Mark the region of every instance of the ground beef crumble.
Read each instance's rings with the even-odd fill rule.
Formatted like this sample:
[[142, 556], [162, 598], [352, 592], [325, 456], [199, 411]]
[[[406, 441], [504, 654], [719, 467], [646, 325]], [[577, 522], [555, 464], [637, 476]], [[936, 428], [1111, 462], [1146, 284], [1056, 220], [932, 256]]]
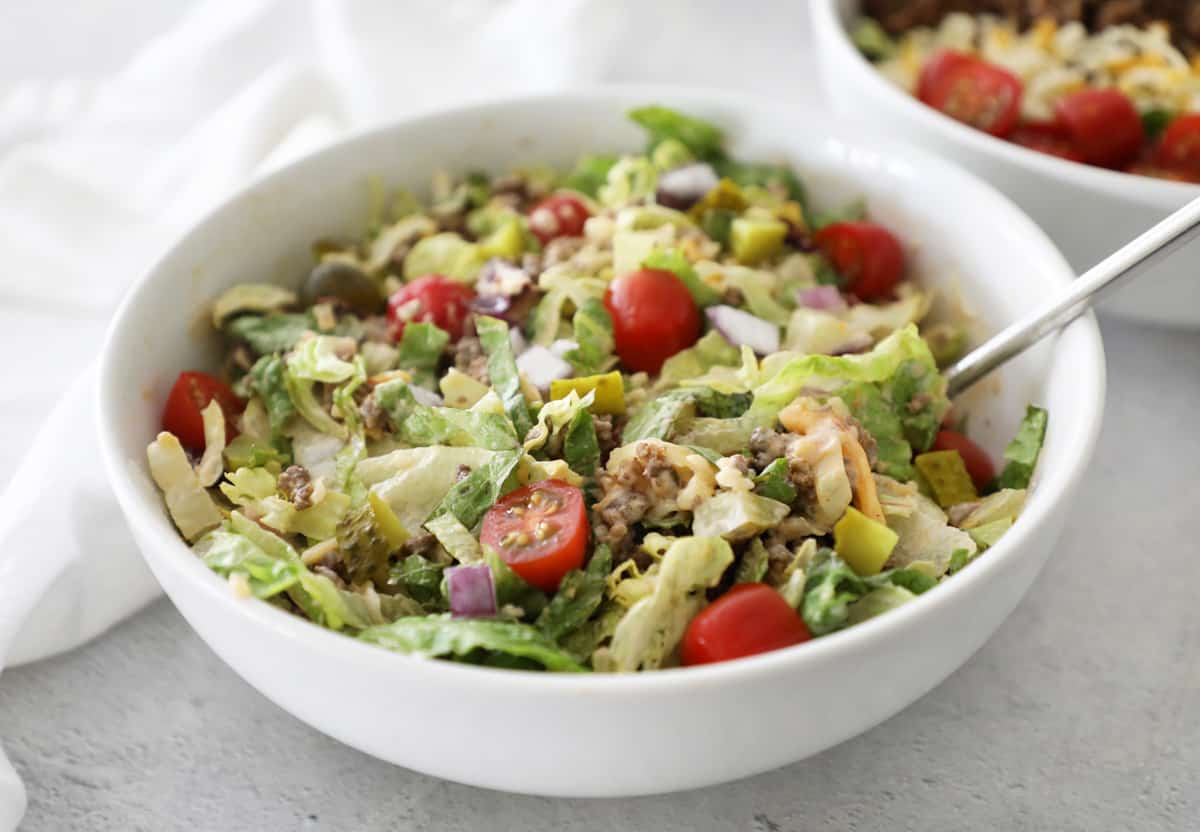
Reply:
[[615, 560], [626, 560], [632, 553], [632, 526], [646, 517], [653, 507], [674, 500], [678, 495], [681, 485], [673, 467], [660, 447], [647, 443], [637, 446], [637, 452], [612, 471], [604, 471], [597, 476], [597, 483], [602, 495], [594, 508], [594, 532], [597, 539], [612, 546]]
[[306, 509], [312, 505], [311, 499], [313, 494], [314, 488], [309, 471], [302, 466], [293, 464], [283, 471], [278, 477], [277, 486], [280, 492], [299, 510]]
[[479, 338], [474, 336], [462, 337], [452, 348], [454, 367], [461, 372], [485, 384], [490, 384], [487, 368], [487, 356], [482, 347]]

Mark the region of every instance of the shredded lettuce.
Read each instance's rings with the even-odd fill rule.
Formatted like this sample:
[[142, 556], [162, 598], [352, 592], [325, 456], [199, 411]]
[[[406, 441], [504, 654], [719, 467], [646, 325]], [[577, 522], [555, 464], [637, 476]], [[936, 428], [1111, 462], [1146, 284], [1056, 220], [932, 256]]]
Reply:
[[254, 364], [249, 373], [250, 385], [262, 402], [268, 417], [273, 442], [277, 447], [277, 442], [291, 418], [296, 412], [296, 407], [292, 400], [288, 387], [284, 360], [278, 355], [269, 355], [261, 358]]
[[488, 546], [483, 546], [483, 558], [492, 573], [497, 602], [501, 607], [518, 608], [528, 617], [536, 617], [546, 606], [548, 601], [545, 592], [531, 585], [513, 571], [494, 549]]
[[[426, 522], [452, 490], [468, 480], [459, 481], [460, 470], [465, 469], [472, 472], [467, 479], [482, 470], [490, 472], [479, 476], [490, 477], [492, 461], [504, 453], [469, 447], [431, 446], [427, 447], [399, 449], [380, 456], [367, 458], [358, 464], [357, 473], [364, 483], [387, 503], [405, 529], [414, 532]], [[480, 495], [476, 499], [485, 499], [487, 495]]]
[[228, 318], [243, 312], [264, 313], [276, 311], [297, 304], [298, 298], [294, 291], [270, 284], [255, 284], [238, 284], [226, 290], [215, 300], [212, 310], [213, 327], [219, 330]]
[[521, 388], [520, 380], [513, 353], [508, 324], [501, 320], [480, 315], [476, 320], [476, 330], [484, 351], [488, 356], [488, 371], [493, 388], [501, 398], [518, 437], [524, 437], [533, 425], [527, 402]]
[[740, 354], [737, 348], [728, 342], [717, 330], [713, 329], [700, 338], [692, 347], [677, 353], [666, 360], [661, 369], [659, 377], [660, 383], [678, 384], [703, 375], [716, 366], [738, 366], [740, 359]]
[[410, 371], [417, 383], [427, 387], [432, 386], [441, 355], [450, 339], [449, 334], [430, 322], [411, 322], [405, 325], [396, 362], [397, 367]]
[[449, 407], [434, 407], [418, 404], [409, 383], [401, 379], [393, 379], [376, 387], [374, 393], [376, 403], [387, 413], [400, 440], [415, 446], [447, 445], [452, 446], [473, 446], [496, 450], [512, 449], [519, 446], [517, 433], [494, 393], [490, 393], [467, 410]]
[[724, 138], [721, 130], [716, 125], [660, 105], [650, 105], [630, 110], [627, 117], [646, 130], [648, 137], [648, 153], [666, 140], [679, 142], [698, 159], [710, 159], [721, 157]]
[[477, 245], [469, 242], [454, 232], [442, 232], [419, 240], [404, 259], [404, 277], [407, 282], [429, 274], [440, 274], [462, 283], [473, 283], [484, 261]]
[[769, 555], [768, 551], [760, 538], [754, 538], [739, 560], [734, 579], [735, 584], [761, 582], [766, 575], [769, 565]]
[[594, 199], [598, 196], [599, 190], [607, 181], [608, 173], [618, 160], [618, 157], [611, 155], [582, 156], [576, 163], [575, 167], [562, 183], [564, 187], [580, 192]]
[[573, 339], [578, 346], [566, 352], [564, 357], [580, 375], [593, 375], [606, 372], [615, 362], [613, 351], [615, 345], [612, 319], [604, 305], [598, 298], [588, 298], [577, 310], [572, 319], [572, 329]]
[[147, 448], [148, 462], [152, 478], [163, 493], [168, 512], [183, 537], [189, 541], [194, 541], [202, 534], [222, 522], [223, 517], [216, 504], [201, 483], [178, 439], [170, 432], [161, 432]]
[[624, 156], [609, 169], [605, 184], [598, 189], [598, 200], [607, 207], [618, 207], [632, 201], [649, 197], [655, 193], [658, 179], [658, 170], [651, 160], [644, 156]]
[[719, 538], [683, 537], [672, 542], [658, 565], [652, 592], [634, 603], [617, 626], [609, 647], [597, 652], [593, 659], [594, 669], [622, 672], [659, 668], [673, 657], [688, 624], [705, 604], [705, 590], [716, 585], [734, 559], [729, 543]]
[[445, 564], [434, 562], [415, 554], [407, 557], [392, 566], [389, 571], [388, 585], [399, 588], [408, 595], [424, 605], [438, 609], [444, 609], [444, 599], [441, 592]]
[[565, 397], [552, 400], [543, 405], [539, 411], [537, 421], [526, 436], [523, 445], [526, 452], [533, 453], [543, 448], [551, 437], [571, 424], [580, 412], [586, 412], [594, 402], [595, 392], [590, 390], [582, 398], [576, 390], [571, 390]]
[[519, 450], [498, 452], [486, 463], [472, 471], [468, 476], [453, 485], [433, 513], [434, 517], [446, 513], [452, 513], [465, 528], [474, 530], [481, 521], [484, 514], [504, 494], [514, 487], [516, 469], [524, 454]]
[[731, 491], [722, 491], [696, 507], [693, 513], [692, 532], [699, 537], [719, 537], [732, 541], [746, 540], [775, 527], [788, 515], [789, 509], [787, 504], [751, 492]]
[[355, 366], [352, 362], [341, 359], [337, 354], [339, 348], [347, 341], [337, 336], [319, 335], [300, 341], [289, 355], [287, 361], [287, 370], [294, 379], [314, 382], [339, 383], [348, 380], [355, 372]]
[[919, 493], [915, 483], [903, 484], [884, 476], [875, 476], [880, 500], [889, 528], [897, 534], [899, 539], [887, 562], [890, 566], [906, 566], [916, 561], [926, 561], [932, 564], [937, 574], [944, 574], [949, 567], [950, 560], [956, 550], [965, 549], [971, 557], [978, 551], [977, 545], [966, 532], [949, 525], [947, 515], [933, 500]]
[[225, 335], [234, 340], [243, 341], [256, 353], [263, 356], [288, 351], [303, 338], [316, 331], [316, 325], [310, 313], [282, 313], [266, 315], [241, 315], [227, 322], [224, 327]]
[[786, 457], [779, 457], [768, 464], [754, 479], [756, 493], [764, 497], [790, 505], [796, 498], [798, 494], [796, 487], [791, 483], [789, 472], [789, 463]]
[[459, 563], [473, 563], [482, 559], [482, 552], [479, 543], [467, 528], [451, 512], [445, 512], [432, 518], [425, 523], [425, 528], [437, 539], [439, 544]]
[[226, 445], [226, 427], [224, 411], [217, 400], [213, 399], [201, 411], [205, 445], [202, 457], [196, 466], [195, 470], [201, 485], [207, 487], [214, 485], [220, 478], [223, 471], [223, 455]]
[[1048, 422], [1048, 414], [1046, 410], [1030, 404], [1015, 436], [1003, 453], [1007, 463], [996, 480], [996, 489], [1028, 489], [1041, 450]]
[[275, 474], [263, 467], [243, 467], [225, 474], [225, 480], [219, 487], [222, 493], [235, 505], [244, 506], [275, 494], [277, 490], [277, 478]]
[[[807, 568], [804, 598], [801, 607], [801, 613], [810, 632], [817, 637], [843, 628], [851, 623], [851, 608], [874, 590], [890, 587], [900, 587], [915, 597], [936, 585], [936, 579], [916, 568], [895, 569], [868, 577], [861, 577], [831, 549], [820, 549]], [[882, 611], [878, 597], [854, 614], [856, 618], [864, 618]], [[897, 600], [895, 593], [886, 593], [893, 602]]]
[[442, 615], [401, 618], [389, 624], [364, 630], [358, 637], [362, 640], [395, 652], [426, 658], [444, 658], [486, 665], [530, 669], [531, 665], [558, 672], [586, 672], [586, 668], [531, 625], [499, 619], [466, 619]]
[[564, 576], [556, 593], [537, 618], [536, 625], [547, 637], [556, 642], [560, 642], [585, 623], [596, 612], [604, 598], [608, 576], [612, 569], [612, 556], [608, 545], [596, 546], [585, 569], [571, 570]]
[[199, 540], [193, 549], [208, 567], [223, 577], [227, 577], [237, 574], [245, 577], [252, 593], [256, 598], [267, 599], [287, 591], [298, 585], [303, 568], [298, 560], [285, 560], [270, 556], [245, 536], [223, 529], [215, 529]]
[[688, 290], [697, 306], [702, 308], [719, 303], [721, 298], [719, 293], [701, 280], [695, 269], [679, 249], [655, 249], [641, 262], [644, 267], [668, 271], [676, 275]]

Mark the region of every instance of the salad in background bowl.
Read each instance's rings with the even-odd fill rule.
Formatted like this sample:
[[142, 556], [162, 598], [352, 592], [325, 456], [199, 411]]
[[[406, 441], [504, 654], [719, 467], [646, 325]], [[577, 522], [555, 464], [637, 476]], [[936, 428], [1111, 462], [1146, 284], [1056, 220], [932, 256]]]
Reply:
[[[1029, 309], [1042, 285], [1062, 286], [1070, 275], [1053, 248], [1020, 211], [970, 176], [915, 151], [881, 148], [813, 113], [711, 92], [633, 88], [516, 99], [414, 119], [348, 140], [267, 177], [216, 210], [137, 285], [116, 316], [101, 364], [100, 444], [118, 498], [150, 567], [194, 629], [245, 679], [300, 719], [379, 758], [476, 785], [556, 795], [624, 795], [695, 787], [774, 767], [836, 743], [895, 712], [955, 669], [1007, 615], [1051, 551], [1098, 430], [1104, 367], [1095, 324], [1086, 318], [1011, 363], [947, 415], [936, 359]], [[988, 550], [928, 545], [905, 555], [900, 515], [958, 541], [984, 533], [946, 506], [975, 502], [938, 487], [977, 488], [965, 450], [922, 461], [943, 422], [962, 428], [998, 464], [1033, 401], [1052, 413], [1019, 516], [1009, 507]], [[711, 186], [668, 209], [657, 188], [606, 206], [604, 187], [645, 166], [649, 159], [656, 181], [700, 161], [741, 189], [746, 206], [703, 204]], [[665, 101], [722, 133], [720, 152], [680, 139], [693, 157], [657, 165], [643, 129], [624, 115], [649, 101]], [[619, 282], [644, 271], [678, 298], [627, 319]], [[535, 168], [572, 173], [581, 157], [603, 160], [603, 177], [539, 190]], [[195, 374], [174, 394], [182, 370], [224, 380], [232, 397], [212, 385], [163, 433], [169, 401], [193, 396]], [[894, 247], [864, 248], [881, 227], [900, 244], [903, 280], [885, 281]], [[541, 202], [569, 194], [587, 209], [583, 235], [536, 237], [579, 222], [579, 210]], [[774, 623], [752, 649], [704, 634], [749, 633], [745, 620]], [[617, 272], [618, 232], [634, 233], [632, 272]], [[584, 273], [557, 285], [551, 253], [555, 248]], [[820, 475], [790, 479], [792, 455], [818, 458]], [[825, 223], [858, 229], [836, 246], [817, 240]], [[618, 228], [627, 210], [676, 222]], [[646, 321], [675, 335], [628, 340]], [[773, 324], [757, 276], [786, 314]], [[604, 292], [572, 298], [554, 288], [604, 285]], [[990, 231], [944, 203], [971, 203]], [[1034, 441], [1008, 454], [1028, 473]], [[395, 230], [407, 218], [429, 230], [409, 240]], [[567, 532], [583, 511], [591, 541]], [[730, 210], [727, 243], [710, 216]], [[612, 220], [612, 242], [589, 239], [606, 221]], [[517, 168], [527, 193], [505, 197]], [[911, 472], [931, 462], [925, 494]], [[797, 200], [782, 169], [807, 186]]]
[[[913, 9], [902, 3], [817, 0], [811, 5], [822, 78], [833, 107], [848, 117], [934, 150], [980, 174], [1018, 202], [1053, 238], [1080, 273], [1196, 196], [1196, 164], [1191, 148], [1199, 121], [1195, 114], [1198, 77], [1184, 50], [1195, 47], [1193, 41], [1170, 42], [1165, 29], [1140, 18], [1113, 29], [1092, 13], [1096, 4], [1074, 4], [1088, 11], [1092, 31], [1077, 21], [1039, 18], [1042, 6], [1015, 4], [1023, 16], [1013, 21], [972, 14], [981, 8], [972, 3], [932, 3]], [[1200, 284], [1185, 259], [1157, 266], [1153, 275], [1106, 300], [1101, 309], [1142, 321], [1183, 326], [1200, 326]], [[865, 20], [869, 10], [884, 22]]]

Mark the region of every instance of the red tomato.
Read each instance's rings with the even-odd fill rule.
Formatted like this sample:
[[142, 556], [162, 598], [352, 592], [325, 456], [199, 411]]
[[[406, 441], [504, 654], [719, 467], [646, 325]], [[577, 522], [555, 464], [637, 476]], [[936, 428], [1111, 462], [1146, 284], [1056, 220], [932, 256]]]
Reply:
[[456, 341], [463, 335], [463, 328], [474, 292], [471, 288], [439, 274], [432, 274], [418, 278], [392, 294], [388, 301], [387, 317], [391, 323], [395, 340], [399, 341], [408, 322], [431, 322], [450, 334], [451, 341]]
[[1158, 165], [1169, 170], [1181, 172], [1191, 177], [1200, 176], [1200, 112], [1177, 116], [1169, 125], [1164, 133], [1156, 155], [1156, 161]]
[[574, 237], [582, 235], [584, 225], [590, 214], [584, 202], [575, 196], [568, 194], [556, 194], [546, 198], [533, 207], [529, 213], [529, 229], [544, 245], [554, 238], [561, 237]]
[[205, 449], [205, 441], [202, 412], [215, 398], [225, 415], [227, 442], [238, 434], [235, 418], [244, 408], [244, 404], [221, 379], [203, 372], [191, 371], [181, 373], [176, 380], [167, 398], [162, 417], [162, 429], [176, 435], [182, 445], [197, 451]]
[[555, 591], [566, 572], [582, 566], [590, 532], [582, 491], [556, 478], [536, 482], [510, 492], [492, 507], [484, 517], [480, 537], [481, 543], [492, 547], [512, 570], [529, 583], [548, 592]]
[[942, 52], [935, 55], [924, 68], [918, 86], [918, 97], [926, 104], [961, 122], [996, 136], [1005, 137], [1017, 126], [1023, 86], [1019, 78], [1006, 70], [964, 53]]
[[982, 490], [995, 479], [996, 473], [993, 462], [985, 450], [960, 432], [944, 429], [938, 432], [930, 450], [939, 451], [951, 450], [957, 451], [962, 458], [970, 476], [977, 489]]
[[617, 278], [610, 283], [604, 298], [604, 303], [613, 320], [616, 350], [623, 364], [631, 370], [657, 373], [666, 359], [695, 343], [700, 334], [701, 322], [699, 310], [683, 282], [672, 272], [656, 269], [643, 269]]
[[1145, 139], [1143, 123], [1136, 109], [1128, 97], [1114, 89], [1085, 89], [1063, 96], [1055, 104], [1056, 121], [1066, 132], [1087, 163], [1105, 167], [1118, 168], [1133, 162], [1137, 157]]
[[1027, 148], [1043, 153], [1071, 161], [1084, 162], [1084, 156], [1075, 145], [1068, 132], [1061, 126], [1054, 122], [1030, 122], [1018, 126], [1008, 137], [1010, 141]]
[[693, 665], [725, 661], [791, 646], [809, 640], [810, 634], [804, 622], [776, 590], [762, 583], [747, 583], [736, 585], [701, 612], [690, 623], [680, 646], [683, 665]]
[[904, 275], [904, 254], [898, 239], [885, 227], [869, 222], [842, 222], [826, 226], [815, 234], [814, 241], [838, 272], [847, 282], [846, 289], [864, 301], [886, 296]]

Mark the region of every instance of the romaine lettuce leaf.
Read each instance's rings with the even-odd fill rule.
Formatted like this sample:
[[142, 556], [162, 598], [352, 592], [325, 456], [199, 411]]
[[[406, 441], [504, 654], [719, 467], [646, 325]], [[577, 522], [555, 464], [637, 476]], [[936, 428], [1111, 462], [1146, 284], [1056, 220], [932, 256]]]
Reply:
[[905, 566], [918, 561], [930, 562], [938, 575], [946, 572], [955, 551], [963, 549], [972, 557], [978, 550], [977, 545], [966, 532], [949, 525], [947, 515], [934, 501], [919, 493], [915, 483], [903, 484], [885, 476], [876, 476], [877, 489], [888, 527], [898, 534], [899, 539], [887, 562], [891, 566]]
[[202, 485], [178, 439], [173, 434], [163, 431], [147, 448], [148, 463], [153, 480], [163, 493], [169, 515], [185, 539], [193, 541], [206, 531], [220, 524], [224, 518], [212, 498]]
[[705, 590], [716, 585], [734, 558], [728, 542], [718, 538], [682, 537], [671, 543], [659, 564], [652, 592], [634, 603], [617, 626], [610, 646], [597, 652], [593, 660], [595, 669], [621, 672], [659, 668], [673, 656], [690, 621], [706, 603]]
[[370, 457], [358, 464], [357, 473], [364, 483], [388, 504], [404, 528], [412, 534], [422, 526], [459, 482], [460, 470], [480, 471], [488, 468], [492, 461], [503, 453], [468, 447], [431, 446], [427, 447], [399, 449], [380, 456]]
[[266, 355], [258, 360], [249, 371], [250, 386], [258, 396], [265, 407], [269, 422], [273, 443], [278, 448], [278, 440], [291, 417], [296, 413], [296, 408], [292, 400], [287, 385], [284, 359], [276, 355]]
[[675, 274], [685, 286], [698, 307], [702, 308], [719, 303], [721, 298], [719, 293], [701, 280], [695, 269], [679, 249], [655, 249], [642, 261], [642, 265], [647, 268], [664, 270]]
[[[917, 568], [903, 568], [886, 571], [870, 577], [861, 577], [831, 549], [820, 549], [807, 567], [804, 598], [801, 607], [801, 613], [810, 632], [816, 637], [841, 629], [851, 623], [851, 609], [853, 605], [875, 590], [891, 587], [899, 587], [914, 595], [921, 594], [936, 585], [937, 580]], [[877, 607], [877, 598], [855, 614], [855, 619], [859, 620], [885, 610]], [[897, 600], [894, 593], [888, 593], [892, 600]]]
[[483, 559], [491, 571], [498, 605], [502, 608], [507, 607], [519, 607], [525, 617], [535, 617], [546, 607], [548, 600], [545, 592], [531, 585], [513, 571], [491, 546], [483, 546]]
[[299, 342], [289, 354], [287, 360], [287, 369], [290, 375], [296, 379], [313, 382], [337, 383], [345, 381], [355, 374], [355, 365], [349, 361], [338, 358], [337, 351], [345, 339], [335, 336], [319, 335]]
[[303, 567], [299, 560], [283, 560], [269, 555], [245, 536], [222, 529], [217, 529], [210, 532], [198, 541], [194, 549], [208, 567], [224, 578], [238, 573], [246, 578], [252, 594], [257, 598], [266, 599], [290, 590], [299, 583]]
[[660, 383], [676, 384], [702, 375], [716, 366], [737, 366], [741, 360], [738, 349], [728, 342], [717, 330], [713, 329], [708, 332], [691, 347], [675, 354], [664, 362], [659, 377]]
[[225, 482], [220, 483], [219, 487], [223, 494], [235, 505], [244, 506], [277, 493], [277, 478], [275, 474], [263, 467], [243, 467], [225, 474]]
[[789, 463], [786, 457], [779, 457], [767, 465], [754, 479], [756, 492], [762, 496], [790, 505], [796, 498], [798, 494], [796, 487], [792, 484], [789, 475]]
[[401, 379], [393, 379], [376, 387], [373, 394], [377, 403], [388, 415], [400, 439], [408, 444], [418, 446], [446, 445], [451, 446], [475, 446], [497, 451], [518, 447], [518, 437], [510, 420], [500, 407], [492, 406], [497, 403], [493, 393], [491, 403], [486, 396], [468, 410], [449, 407], [432, 407], [418, 403], [409, 384]]
[[1023, 489], [1028, 488], [1041, 450], [1048, 422], [1048, 414], [1046, 410], [1030, 404], [1014, 438], [1006, 448], [1004, 455], [1007, 462], [996, 481], [996, 489]]
[[234, 340], [243, 341], [258, 355], [263, 356], [288, 351], [305, 336], [316, 331], [316, 326], [311, 314], [307, 313], [285, 313], [266, 315], [241, 315], [227, 322], [223, 330], [226, 336]]
[[695, 507], [693, 514], [692, 531], [697, 537], [714, 538], [720, 537], [730, 541], [746, 540], [777, 526], [789, 512], [789, 505], [751, 492], [723, 491]]
[[612, 563], [611, 550], [605, 544], [595, 548], [585, 569], [573, 569], [564, 576], [558, 590], [537, 618], [536, 625], [550, 640], [558, 642], [585, 623], [598, 608], [603, 600]]
[[455, 483], [444, 496], [433, 513], [434, 518], [443, 513], [449, 513], [455, 516], [464, 527], [474, 531], [488, 509], [503, 495], [514, 487], [516, 478], [516, 469], [524, 454], [519, 450], [499, 451], [487, 462], [473, 470], [468, 476]]
[[577, 161], [575, 167], [562, 183], [564, 187], [584, 194], [594, 199], [598, 196], [599, 189], [606, 183], [608, 174], [611, 169], [618, 161], [618, 157], [611, 155], [582, 156]]
[[511, 343], [508, 324], [501, 320], [480, 315], [476, 320], [476, 329], [483, 349], [488, 356], [488, 372], [493, 388], [501, 398], [518, 437], [524, 437], [533, 425], [528, 405], [522, 391]]
[[405, 593], [424, 605], [439, 609], [444, 609], [444, 600], [441, 590], [444, 572], [446, 564], [437, 563], [415, 554], [405, 558], [390, 568], [388, 582], [389, 586], [398, 587]]
[[594, 421], [588, 410], [579, 410], [566, 428], [563, 439], [563, 458], [571, 470], [585, 477], [591, 477], [599, 467], [601, 460], [601, 451]]
[[735, 583], [748, 583], [761, 582], [767, 573], [769, 562], [769, 555], [768, 551], [760, 538], [754, 538], [739, 560], [734, 579]]
[[645, 129], [648, 135], [648, 152], [652, 152], [659, 144], [667, 140], [677, 141], [687, 148], [696, 158], [708, 160], [723, 156], [723, 133], [716, 125], [660, 105], [649, 105], [630, 110], [627, 117]]
[[537, 421], [526, 436], [523, 446], [526, 453], [533, 453], [544, 447], [552, 436], [567, 427], [580, 412], [586, 412], [593, 404], [595, 397], [595, 390], [590, 390], [581, 397], [576, 390], [570, 390], [566, 396], [546, 403], [540, 408]]
[[584, 376], [605, 373], [614, 364], [613, 351], [615, 345], [612, 319], [601, 301], [590, 297], [577, 310], [572, 319], [573, 340], [579, 345], [575, 348], [570, 350], [563, 356], [575, 369], [578, 374]]
[[295, 291], [271, 284], [252, 283], [236, 285], [224, 291], [213, 303], [212, 312], [213, 327], [219, 330], [227, 319], [237, 314], [246, 312], [265, 313], [276, 311], [297, 303], [298, 299]]
[[473, 563], [482, 559], [482, 551], [479, 543], [469, 530], [450, 511], [435, 516], [425, 522], [425, 528], [437, 539], [439, 544], [459, 563]]
[[443, 351], [449, 341], [449, 334], [430, 322], [411, 322], [405, 325], [396, 362], [397, 367], [410, 371], [415, 381], [422, 386], [431, 386]]
[[444, 615], [402, 618], [389, 624], [364, 630], [358, 637], [362, 640], [399, 653], [428, 658], [446, 658], [488, 665], [511, 667], [533, 663], [551, 671], [570, 672], [586, 672], [585, 668], [531, 625], [499, 619], [465, 619]]
[[[935, 363], [926, 343], [920, 338], [914, 325], [893, 333], [865, 354], [841, 356], [807, 355], [792, 358], [753, 390], [754, 400], [749, 412], [767, 422], [804, 390], [822, 389], [833, 392], [843, 385], [855, 382], [884, 383], [883, 392], [895, 403], [908, 405], [920, 394], [925, 405], [922, 414], [909, 414], [904, 417], [906, 436], [910, 430], [922, 438], [927, 431], [926, 421], [940, 420], [948, 406], [945, 382], [937, 372]], [[918, 445], [910, 435], [909, 441], [924, 451], [929, 444]]]

